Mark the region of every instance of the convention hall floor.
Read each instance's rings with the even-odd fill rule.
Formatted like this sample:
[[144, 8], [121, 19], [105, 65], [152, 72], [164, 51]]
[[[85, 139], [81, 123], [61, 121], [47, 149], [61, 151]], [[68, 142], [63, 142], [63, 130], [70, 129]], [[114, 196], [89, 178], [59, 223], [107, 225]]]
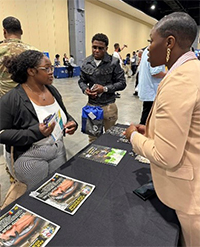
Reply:
[[[55, 79], [53, 85], [58, 89], [62, 96], [66, 107], [68, 111], [76, 120], [79, 124], [79, 128], [74, 135], [70, 136], [69, 135], [64, 138], [65, 145], [67, 152], [67, 158], [69, 159], [73, 156], [84, 147], [88, 144], [88, 140], [87, 135], [81, 133], [81, 110], [83, 106], [87, 103], [87, 96], [83, 94], [79, 87], [77, 82], [79, 78], [75, 77], [73, 78]], [[140, 118], [142, 106], [142, 102], [138, 98], [137, 96], [133, 96], [135, 79], [135, 76], [127, 79], [127, 86], [125, 90], [121, 92], [121, 98], [116, 98], [116, 103], [118, 107], [118, 115], [119, 113], [118, 123], [125, 124], [132, 123], [138, 123]], [[2, 150], [0, 150], [0, 179], [1, 193], [0, 204], [3, 199], [9, 187], [9, 179], [7, 174], [5, 171], [5, 162], [2, 154]]]

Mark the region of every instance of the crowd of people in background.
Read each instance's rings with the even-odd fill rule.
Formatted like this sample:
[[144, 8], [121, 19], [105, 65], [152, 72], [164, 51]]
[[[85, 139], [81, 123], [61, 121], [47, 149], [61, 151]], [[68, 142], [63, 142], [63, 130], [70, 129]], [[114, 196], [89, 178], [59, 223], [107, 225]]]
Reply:
[[60, 55], [58, 54], [55, 55], [54, 64], [55, 67], [65, 66], [67, 70], [68, 75], [69, 79], [71, 77], [73, 77], [73, 71], [75, 66], [76, 66], [75, 62], [74, 57], [73, 55], [70, 55], [69, 59], [66, 54], [67, 53], [64, 53], [63, 58], [63, 64], [61, 65], [60, 59]]

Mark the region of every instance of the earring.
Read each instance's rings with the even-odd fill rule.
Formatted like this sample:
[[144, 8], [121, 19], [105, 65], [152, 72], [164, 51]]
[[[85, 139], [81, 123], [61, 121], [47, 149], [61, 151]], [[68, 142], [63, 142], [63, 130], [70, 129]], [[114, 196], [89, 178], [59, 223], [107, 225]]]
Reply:
[[168, 62], [170, 58], [171, 50], [172, 49], [168, 48], [167, 49], [166, 62]]

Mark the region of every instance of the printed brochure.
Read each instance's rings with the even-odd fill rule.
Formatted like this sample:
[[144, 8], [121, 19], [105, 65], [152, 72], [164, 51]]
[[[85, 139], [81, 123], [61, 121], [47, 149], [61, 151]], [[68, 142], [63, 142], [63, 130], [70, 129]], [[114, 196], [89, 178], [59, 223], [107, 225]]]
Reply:
[[35, 198], [54, 207], [72, 215], [76, 214], [75, 213], [78, 209], [91, 194], [95, 187], [94, 185], [68, 177], [67, 176], [56, 173], [55, 173], [53, 177], [46, 182], [36, 190], [31, 192], [30, 196]]
[[108, 147], [97, 145], [92, 144], [92, 145], [80, 154], [79, 157], [80, 157], [98, 162], [115, 166], [117, 166], [126, 153], [128, 151], [109, 147]]
[[57, 141], [63, 134], [64, 127], [62, 119], [60, 110], [57, 111], [59, 112], [50, 115], [46, 117], [43, 121], [44, 124], [48, 127], [50, 127], [54, 122], [55, 124], [55, 126], [51, 134], [52, 137], [54, 141]]
[[14, 207], [2, 216], [0, 218], [0, 246], [8, 246], [35, 247], [42, 246], [40, 247], [46, 246], [48, 242], [52, 239], [60, 228], [57, 224], [53, 223], [46, 219], [28, 210], [17, 204]]

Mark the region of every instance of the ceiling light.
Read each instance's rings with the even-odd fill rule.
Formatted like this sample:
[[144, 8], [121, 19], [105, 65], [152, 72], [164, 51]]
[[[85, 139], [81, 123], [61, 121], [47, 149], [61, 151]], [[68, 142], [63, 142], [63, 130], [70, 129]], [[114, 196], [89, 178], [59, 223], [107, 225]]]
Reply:
[[150, 8], [151, 10], [155, 10], [157, 3], [158, 2], [154, 1], [153, 2]]

